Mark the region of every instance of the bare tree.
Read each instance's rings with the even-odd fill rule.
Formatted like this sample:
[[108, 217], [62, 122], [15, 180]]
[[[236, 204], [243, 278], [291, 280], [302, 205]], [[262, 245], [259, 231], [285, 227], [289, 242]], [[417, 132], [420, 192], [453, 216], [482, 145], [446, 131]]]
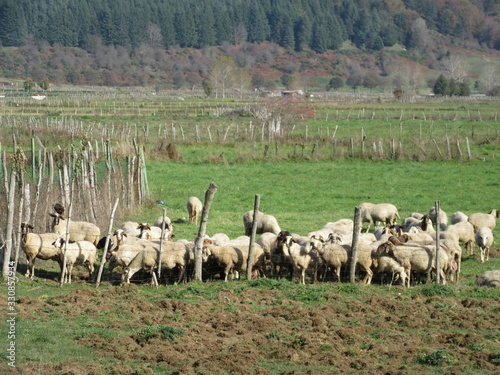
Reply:
[[234, 76], [235, 66], [233, 61], [230, 57], [224, 56], [219, 56], [214, 62], [211, 66], [208, 72], [208, 78], [212, 85], [213, 86], [216, 98], [225, 98], [228, 90], [232, 88], [234, 84]]
[[233, 25], [233, 30], [232, 34], [233, 38], [233, 43], [236, 45], [240, 44], [246, 41], [248, 33], [243, 24], [238, 24], [234, 26]]
[[161, 46], [163, 38], [161, 31], [161, 28], [157, 25], [153, 23], [149, 23], [146, 29], [147, 37], [148, 42], [151, 47], [157, 47]]
[[241, 68], [235, 70], [233, 75], [234, 79], [235, 87], [239, 90], [240, 96], [241, 99], [244, 90], [250, 88], [251, 86], [252, 81], [250, 73], [245, 69]]
[[442, 65], [444, 73], [447, 77], [452, 79], [458, 83], [464, 83], [468, 75], [468, 67], [465, 59], [458, 55], [450, 55], [450, 56], [442, 60]]
[[495, 87], [500, 86], [500, 70], [493, 65], [490, 64], [485, 66], [480, 75], [478, 79], [478, 85], [479, 89], [482, 93], [489, 94]]

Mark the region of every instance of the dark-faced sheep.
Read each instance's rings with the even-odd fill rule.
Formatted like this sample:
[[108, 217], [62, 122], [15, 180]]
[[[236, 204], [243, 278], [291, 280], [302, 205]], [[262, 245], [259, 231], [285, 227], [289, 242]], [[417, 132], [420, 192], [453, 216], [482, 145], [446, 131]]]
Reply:
[[[267, 232], [278, 234], [281, 230], [275, 217], [271, 215], [265, 214], [262, 212], [258, 211], [256, 220], [257, 220], [256, 224], [257, 228], [256, 233], [261, 234]], [[252, 231], [254, 211], [252, 210], [245, 213], [243, 217], [243, 221], [245, 230], [245, 235], [250, 236]]]

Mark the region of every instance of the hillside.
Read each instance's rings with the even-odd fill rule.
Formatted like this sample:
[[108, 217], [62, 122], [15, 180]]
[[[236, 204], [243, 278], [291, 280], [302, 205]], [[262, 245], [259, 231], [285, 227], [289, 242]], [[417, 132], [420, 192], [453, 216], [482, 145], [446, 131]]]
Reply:
[[499, 6], [497, 2], [484, 0], [422, 1], [306, 1], [246, 2], [218, 0], [203, 2], [203, 6], [191, 1], [104, 1], [97, 3], [86, 1], [23, 0], [14, 2], [9, 0], [0, 4], [1, 75], [7, 79], [32, 79], [35, 84], [45, 79], [52, 84], [123, 86], [146, 86], [158, 89], [189, 89], [202, 87], [218, 57], [228, 56], [240, 72], [240, 88], [265, 88], [286, 87], [310, 90], [338, 89], [337, 84], [328, 86], [332, 78], [340, 79], [343, 87], [376, 89], [397, 87], [414, 91], [427, 87], [442, 73], [458, 82], [472, 84], [481, 79], [489, 87], [477, 87], [478, 92], [489, 94], [497, 84], [491, 79], [500, 65], [500, 35]]

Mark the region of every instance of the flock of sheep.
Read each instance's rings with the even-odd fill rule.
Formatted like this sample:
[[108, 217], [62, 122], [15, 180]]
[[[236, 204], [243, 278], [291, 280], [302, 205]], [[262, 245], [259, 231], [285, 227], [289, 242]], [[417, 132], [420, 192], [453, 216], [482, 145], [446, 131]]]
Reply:
[[[370, 284], [374, 276], [389, 283], [397, 282], [409, 286], [438, 274], [441, 283], [448, 281], [458, 282], [463, 245], [470, 254], [476, 245], [479, 249], [481, 262], [489, 261], [489, 247], [493, 244], [493, 230], [500, 212], [494, 209], [489, 213], [475, 213], [468, 216], [460, 212], [453, 213], [449, 226], [447, 214], [439, 209], [439, 218], [433, 206], [426, 214], [414, 213], [402, 221], [395, 206], [387, 203], [379, 204], [363, 203], [359, 206], [362, 223], [368, 223], [368, 227], [359, 234], [356, 249], [356, 273], [363, 283]], [[137, 272], [141, 271], [151, 276], [152, 283], [158, 287], [160, 273], [168, 274], [176, 273], [175, 284], [190, 278], [194, 264], [195, 244], [190, 240], [174, 240], [173, 225], [169, 217], [160, 217], [151, 225], [146, 223], [126, 222], [109, 238], [101, 237], [100, 229], [92, 223], [72, 221], [67, 225], [63, 207], [56, 203], [53, 214], [52, 233], [36, 234], [30, 232], [33, 228], [29, 223], [21, 223], [21, 246], [26, 256], [28, 266], [25, 276], [33, 278], [35, 259], [58, 261], [65, 277], [63, 281], [70, 283], [73, 265], [85, 265], [89, 272], [89, 280], [95, 279], [94, 268], [98, 258], [98, 249], [106, 249], [109, 276], [118, 266], [121, 270], [121, 283], [128, 283]], [[297, 275], [301, 284], [331, 278], [340, 282], [350, 265], [355, 224], [349, 219], [328, 223], [324, 227], [305, 236], [282, 230], [274, 216], [258, 212], [256, 233], [260, 235], [253, 245], [253, 259], [251, 273], [253, 277], [293, 278]], [[233, 239], [222, 233], [204, 237], [202, 248], [203, 275], [206, 280], [218, 278], [228, 281], [247, 271], [254, 211], [249, 211], [242, 216], [246, 235]], [[203, 207], [202, 203], [197, 197], [190, 197], [187, 203], [190, 224], [196, 224]], [[479, 284], [500, 286], [499, 271], [492, 271], [476, 279]], [[439, 252], [436, 247], [436, 226], [439, 225]]]

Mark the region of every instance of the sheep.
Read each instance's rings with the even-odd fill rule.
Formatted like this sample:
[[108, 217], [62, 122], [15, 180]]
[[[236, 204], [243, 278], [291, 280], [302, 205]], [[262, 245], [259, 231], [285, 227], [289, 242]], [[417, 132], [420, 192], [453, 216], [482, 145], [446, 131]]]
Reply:
[[[386, 253], [391, 256], [403, 266], [407, 275], [411, 276], [411, 271], [428, 274], [435, 268], [435, 263], [436, 251], [435, 246], [396, 245], [389, 240], [387, 243], [380, 245], [376, 252], [379, 255]], [[446, 251], [440, 251], [440, 267], [439, 274], [441, 278], [441, 283], [445, 285], [446, 279], [444, 269], [449, 268], [449, 258]]]
[[401, 281], [403, 286], [406, 287], [407, 285], [406, 281], [409, 280], [408, 276], [405, 271], [404, 267], [393, 258], [389, 256], [385, 255], [377, 255], [375, 251], [372, 254], [372, 265], [374, 273], [379, 274], [387, 273], [391, 274], [391, 279], [390, 286], [394, 280], [394, 276], [397, 275]]
[[34, 279], [34, 270], [36, 257], [43, 260], [51, 260], [59, 262], [59, 249], [54, 248], [52, 244], [59, 236], [54, 233], [35, 234], [28, 232], [35, 228], [26, 222], [22, 222], [21, 225], [21, 247], [26, 256], [27, 266], [27, 270], [25, 276]]
[[475, 241], [480, 249], [480, 254], [481, 262], [487, 261], [489, 260], [489, 251], [490, 247], [493, 243], [494, 240], [492, 230], [488, 227], [480, 227], [475, 236]]
[[496, 220], [500, 215], [500, 211], [494, 208], [490, 213], [486, 214], [482, 213], [474, 213], [469, 216], [468, 221], [473, 225], [475, 233], [482, 227], [489, 227], [492, 231], [496, 226]]
[[202, 212], [203, 206], [203, 205], [200, 199], [196, 197], [192, 196], [188, 200], [186, 205], [189, 218], [189, 223], [192, 224], [196, 225], [197, 223], [199, 214]]
[[315, 240], [312, 244], [314, 249], [318, 252], [325, 265], [333, 270], [337, 278], [337, 281], [340, 282], [341, 271], [343, 267], [347, 265], [349, 257], [348, 246], [329, 242], [323, 243], [319, 240]]
[[[71, 242], [82, 241], [88, 241], [96, 245], [100, 238], [100, 229], [94, 224], [82, 221], [70, 221], [69, 226], [69, 239]], [[63, 206], [56, 204], [54, 207], [56, 213], [48, 213], [53, 218], [52, 227], [52, 232], [64, 237], [66, 236], [67, 222], [64, 217], [64, 210]]]
[[293, 238], [296, 238], [290, 232], [286, 231], [280, 231], [277, 236], [273, 244], [270, 248], [270, 260], [271, 274], [274, 279], [279, 279], [283, 270], [290, 270], [293, 272], [291, 260], [290, 255], [285, 247], [286, 238], [290, 236]]
[[294, 269], [300, 273], [299, 279], [299, 283], [305, 285], [305, 274], [308, 268], [314, 264], [316, 258], [313, 253], [311, 255], [312, 246], [310, 242], [306, 243], [305, 245], [301, 245], [294, 241], [291, 235], [286, 237], [284, 246], [290, 257]]
[[228, 235], [224, 233], [215, 233], [215, 234], [209, 237], [208, 237], [212, 242], [212, 243], [216, 245], [221, 245], [231, 241]]
[[137, 237], [137, 239], [140, 235], [139, 223], [130, 221], [127, 221], [123, 223], [120, 227], [128, 237]]
[[[151, 227], [148, 223], [142, 223], [137, 227], [140, 231], [139, 237], [140, 239], [155, 240], [160, 239], [162, 235], [162, 229], [156, 226]], [[174, 234], [169, 231], [165, 229], [164, 233], [163, 234], [163, 240], [166, 241], [171, 241], [175, 236]]]
[[476, 280], [476, 284], [479, 286], [496, 287], [500, 287], [500, 270], [489, 270], [478, 276]]
[[457, 242], [457, 243], [465, 245], [466, 250], [472, 254], [472, 248], [475, 238], [474, 239], [475, 234], [473, 225], [470, 222], [466, 221], [464, 222], [460, 222], [447, 226], [445, 231], [440, 232], [440, 239], [449, 239]]
[[381, 203], [365, 208], [361, 211], [361, 215], [362, 223], [367, 222], [369, 223], [366, 232], [368, 232], [372, 224], [376, 223], [379, 221], [391, 225], [395, 223], [396, 218], [400, 218], [397, 208], [393, 205], [388, 203]]
[[460, 211], [456, 211], [458, 212], [453, 213], [450, 219], [451, 224], [456, 224], [460, 222], [467, 222], [468, 220], [468, 216], [462, 212]]
[[154, 221], [153, 226], [155, 227], [162, 228], [163, 222], [165, 223], [164, 230], [165, 228], [165, 231], [173, 232], [173, 225], [171, 220], [169, 217], [165, 216], [165, 218], [162, 216], [160, 216]]
[[[258, 211], [256, 220], [258, 220], [256, 224], [257, 228], [256, 233], [261, 234], [267, 232], [278, 234], [281, 230], [276, 218], [271, 215], [265, 214], [262, 212]], [[252, 232], [253, 216], [254, 211], [252, 210], [247, 212], [243, 216], [243, 220], [245, 231], [245, 235], [250, 236]]]
[[[94, 264], [97, 260], [98, 254], [96, 246], [91, 241], [78, 241], [66, 244], [64, 239], [62, 237], [58, 237], [52, 244], [56, 249], [57, 247], [60, 251], [59, 255], [61, 264], [63, 263], [65, 254], [66, 256], [66, 266], [64, 282], [71, 283], [72, 270], [74, 265], [85, 264], [89, 272], [89, 279], [91, 279], [94, 271]], [[64, 252], [63, 247], [67, 250]]]
[[403, 224], [402, 223], [403, 231], [405, 232], [409, 232], [414, 228], [420, 228], [420, 231], [423, 232], [431, 233], [435, 231], [432, 220], [429, 214], [425, 214], [419, 219], [415, 221], [413, 220], [408, 220], [407, 219], [403, 226]]
[[[155, 269], [158, 268], [159, 244], [152, 243], [149, 245], [144, 246], [143, 250], [138, 253], [127, 266], [124, 267], [124, 271], [122, 275], [122, 281], [129, 283], [132, 276], [137, 272], [141, 270], [149, 271], [152, 275], [152, 281], [155, 286], [158, 286], [158, 281], [154, 272]], [[184, 242], [169, 242], [162, 245], [161, 262], [162, 269], [170, 269], [179, 268], [179, 274], [175, 285], [179, 284], [184, 276], [187, 267], [189, 263], [190, 254], [189, 253], [189, 248]]]
[[268, 232], [264, 232], [257, 240], [256, 243], [260, 245], [262, 248], [264, 252], [265, 256], [267, 260], [270, 260], [271, 252], [271, 248], [276, 241], [277, 237], [277, 235], [273, 233]]
[[[237, 273], [242, 272], [246, 272], [249, 249], [249, 245], [240, 245], [236, 244], [219, 246], [211, 244], [204, 240], [204, 243], [202, 249], [202, 258], [203, 262], [207, 262], [211, 258], [215, 259], [217, 264], [224, 268], [224, 281], [227, 282], [229, 274], [233, 272]], [[260, 269], [264, 267], [264, 253], [262, 249], [258, 244], [254, 244], [254, 260], [251, 268]]]
[[[440, 229], [445, 230], [448, 223], [448, 217], [446, 213], [446, 212], [441, 209], [440, 210], [439, 220], [440, 224]], [[437, 215], [435, 206], [434, 206], [432, 207], [431, 207], [428, 213], [431, 219], [434, 226], [436, 226], [437, 222]]]

